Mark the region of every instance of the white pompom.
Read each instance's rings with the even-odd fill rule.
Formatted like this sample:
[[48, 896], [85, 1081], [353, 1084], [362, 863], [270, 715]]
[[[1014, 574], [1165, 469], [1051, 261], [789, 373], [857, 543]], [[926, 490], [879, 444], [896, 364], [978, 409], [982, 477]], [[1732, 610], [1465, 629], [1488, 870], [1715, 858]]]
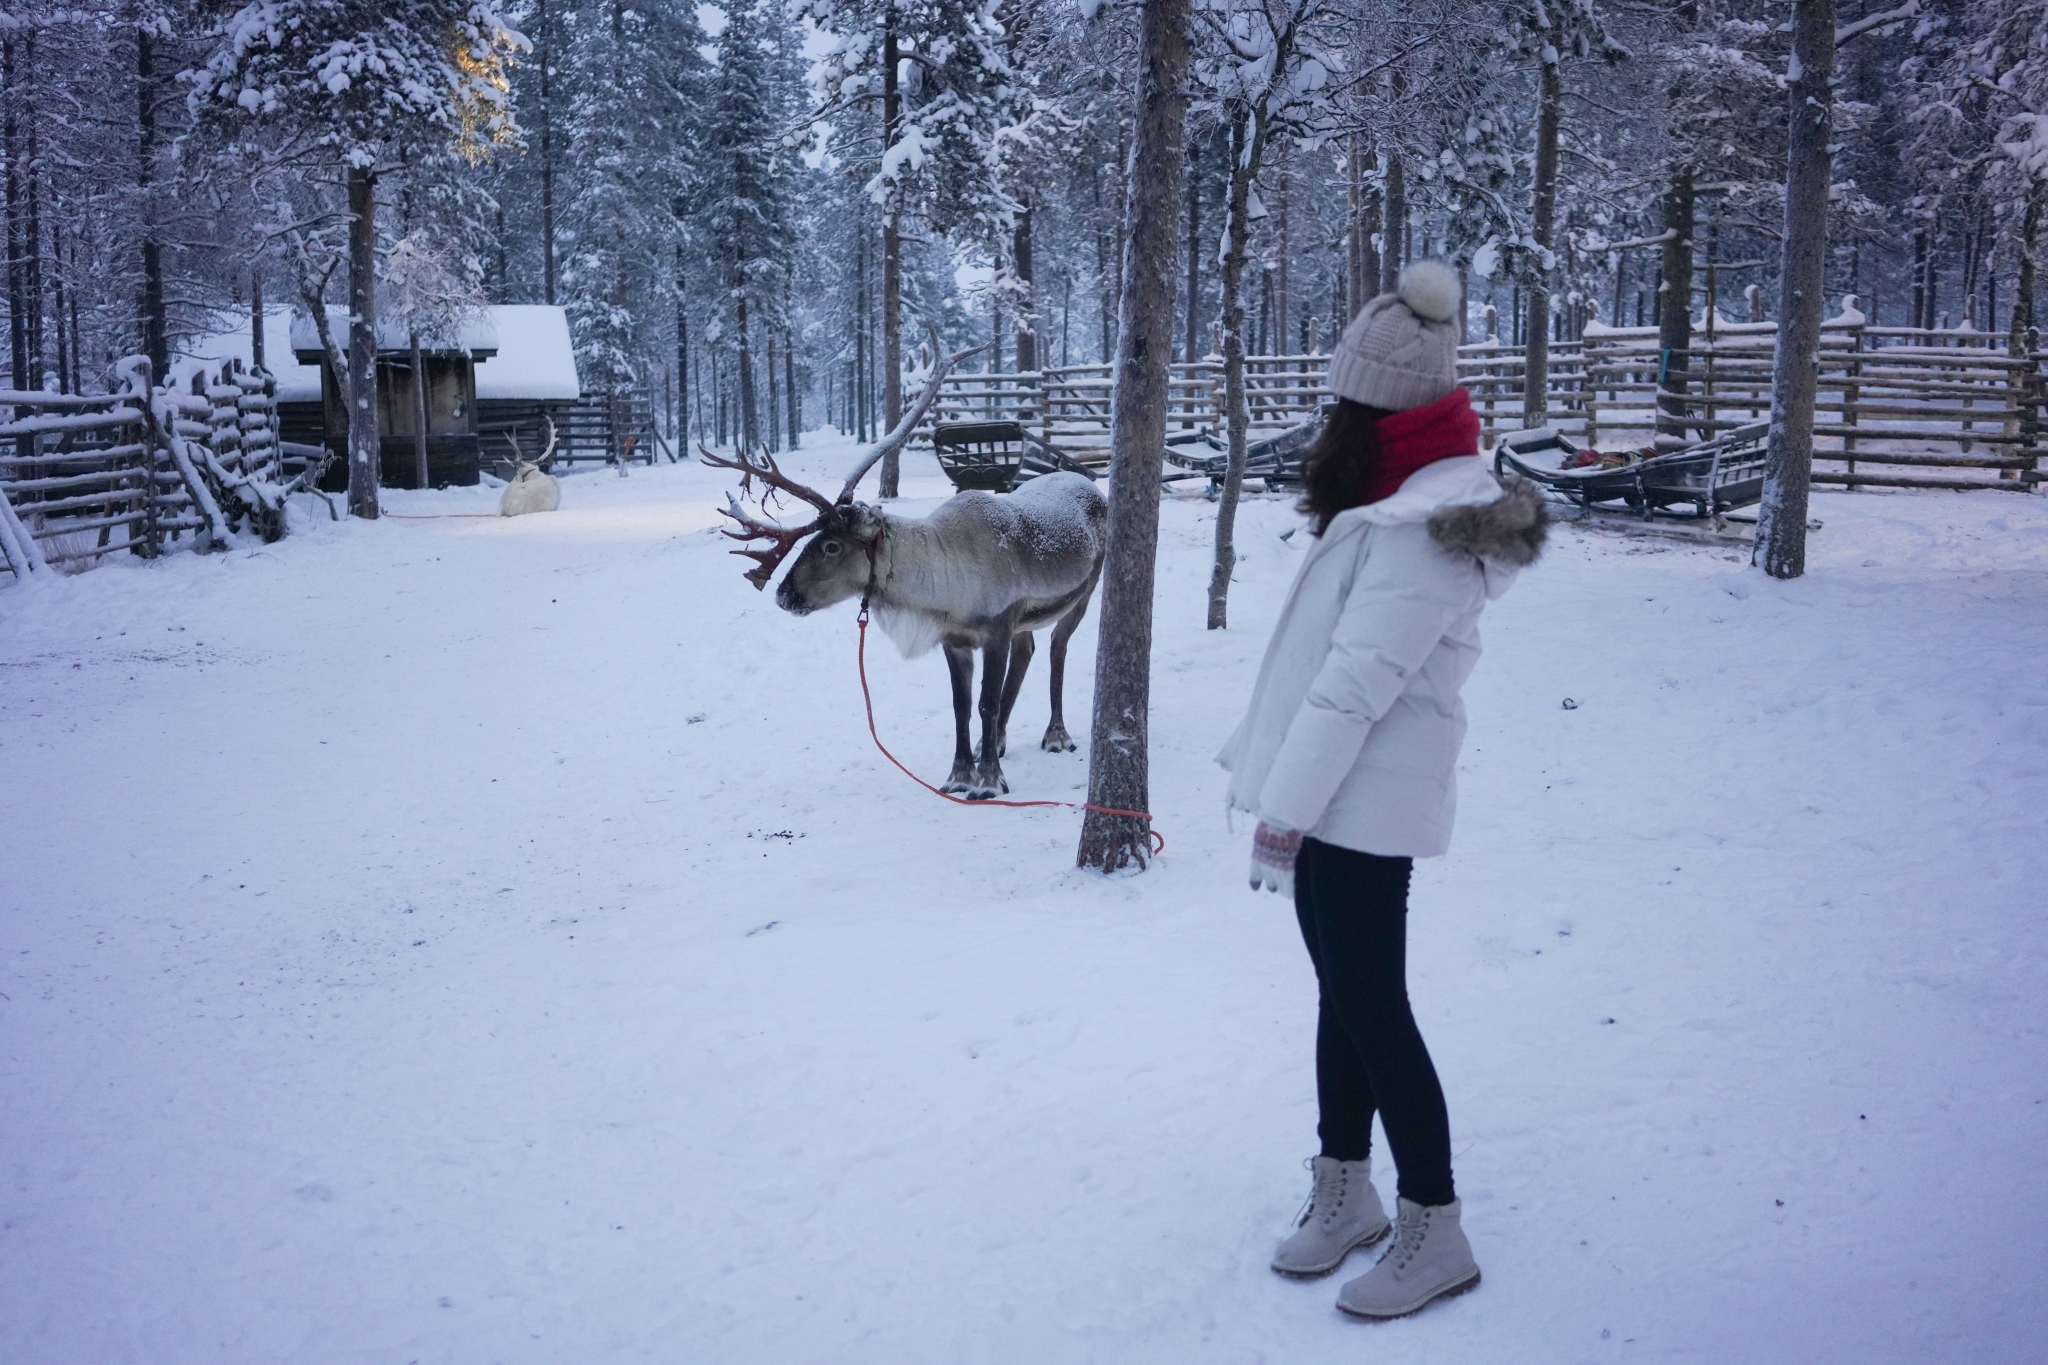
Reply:
[[1401, 300], [1415, 313], [1425, 319], [1441, 323], [1450, 321], [1456, 314], [1460, 293], [1460, 285], [1456, 273], [1440, 262], [1432, 260], [1417, 260], [1406, 266], [1400, 273], [1396, 292]]

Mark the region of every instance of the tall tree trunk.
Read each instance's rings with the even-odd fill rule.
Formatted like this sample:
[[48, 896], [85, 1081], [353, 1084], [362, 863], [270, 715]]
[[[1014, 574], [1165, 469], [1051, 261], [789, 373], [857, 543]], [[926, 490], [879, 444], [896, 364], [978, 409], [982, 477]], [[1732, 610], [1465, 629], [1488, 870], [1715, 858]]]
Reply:
[[1376, 265], [1369, 283], [1365, 277], [1366, 252], [1369, 247], [1365, 217], [1366, 189], [1363, 158], [1360, 148], [1361, 134], [1354, 132], [1348, 136], [1346, 161], [1347, 219], [1348, 223], [1345, 284], [1346, 318], [1354, 317], [1370, 295], [1377, 292], [1378, 273]]
[[775, 452], [781, 451], [780, 385], [775, 327], [771, 318], [764, 322], [765, 369], [767, 382], [766, 439], [769, 450]]
[[351, 312], [346, 402], [349, 452], [347, 499], [351, 515], [374, 520], [379, 516], [380, 433], [377, 406], [375, 280], [375, 173], [371, 168], [350, 166], [345, 175], [351, 220], [349, 231], [349, 300]]
[[2010, 353], [2015, 357], [2026, 356], [2032, 345], [2028, 335], [2035, 325], [2034, 306], [2037, 286], [2039, 238], [2044, 215], [2048, 215], [2048, 178], [2030, 177], [2028, 184], [2028, 194], [2023, 212], [2015, 293], [2010, 310]]
[[[1117, 382], [1114, 389], [1108, 545], [1103, 572], [1090, 758], [1089, 804], [1140, 813], [1149, 809], [1150, 657], [1161, 473], [1174, 304], [1173, 247], [1183, 171], [1189, 59], [1188, 0], [1145, 0], [1141, 22], [1135, 145], [1127, 176], [1129, 188], [1125, 219], [1129, 236], [1118, 343]], [[1148, 820], [1090, 809], [1084, 816], [1076, 863], [1108, 872], [1149, 861]]]
[[[26, 264], [26, 289], [28, 305], [28, 343], [30, 388], [41, 389], [45, 370], [43, 239], [41, 212], [41, 185], [43, 170], [39, 143], [40, 99], [35, 87], [37, 73], [34, 29], [30, 29], [24, 37], [24, 57], [26, 93], [25, 154], [26, 215], [25, 232], [28, 249]], [[158, 382], [164, 382], [164, 368], [152, 355]]]
[[[1186, 207], [1186, 293], [1184, 362], [1192, 364], [1200, 358], [1200, 268], [1201, 254], [1199, 236], [1201, 200], [1201, 178], [1199, 166], [1195, 166], [1184, 176], [1184, 195]], [[1200, 145], [1198, 139], [1189, 149], [1191, 156], [1200, 157]]]
[[[2029, 177], [2027, 200], [2023, 211], [2016, 288], [2010, 311], [2009, 354], [2014, 359], [2025, 359], [2039, 344], [2034, 311], [2041, 229], [2044, 217], [2048, 215], [2048, 177]], [[2021, 425], [2022, 449], [2038, 450], [2042, 436], [2043, 403], [2048, 400], [2048, 388], [2037, 369], [2028, 376], [2029, 402], [2022, 410]]]
[[1911, 317], [1908, 325], [1914, 328], [1928, 327], [1925, 289], [1927, 269], [1927, 234], [1924, 229], [1914, 232], [1912, 240], [1912, 270]]
[[1290, 167], [1284, 160], [1279, 172], [1277, 236], [1278, 256], [1274, 298], [1276, 343], [1272, 350], [1277, 354], [1293, 354], [1297, 346], [1290, 330], [1290, 274], [1291, 246], [1289, 230]]
[[1241, 115], [1230, 124], [1231, 170], [1228, 185], [1226, 243], [1221, 270], [1225, 416], [1227, 440], [1226, 472], [1218, 507], [1215, 534], [1215, 557], [1209, 589], [1207, 628], [1226, 629], [1229, 586], [1237, 558], [1234, 546], [1234, 521], [1241, 494], [1246, 458], [1248, 419], [1245, 385], [1244, 310], [1242, 291], [1249, 233], [1249, 194], [1260, 168], [1264, 147], [1264, 129], [1250, 115]]
[[1659, 331], [1659, 373], [1656, 448], [1674, 449], [1687, 444], [1688, 386], [1691, 280], [1693, 276], [1695, 180], [1692, 166], [1674, 167], [1663, 201], [1663, 226], [1666, 236], [1661, 249], [1661, 275], [1657, 303]]
[[1408, 212], [1405, 194], [1405, 171], [1403, 159], [1398, 148], [1390, 148], [1386, 153], [1384, 212], [1381, 234], [1383, 244], [1380, 250], [1379, 293], [1389, 293], [1395, 289], [1401, 268], [1405, 264], [1404, 247]]
[[861, 442], [869, 441], [869, 358], [868, 353], [870, 326], [867, 255], [869, 239], [864, 220], [857, 231], [856, 264], [856, 302], [853, 343], [853, 381], [851, 393], [853, 420], [856, 437]]
[[409, 336], [416, 467], [416, 487], [423, 490], [430, 486], [428, 439], [428, 394], [424, 360], [419, 344], [417, 333], [413, 332]]
[[691, 412], [690, 404], [691, 380], [688, 324], [686, 310], [686, 280], [683, 249], [679, 243], [676, 253], [676, 313], [677, 351], [676, 360], [677, 388], [680, 396], [675, 433], [676, 447], [679, 454], [687, 455], [690, 442]]
[[253, 271], [251, 277], [251, 349], [252, 371], [259, 373], [267, 372], [264, 330], [264, 301], [261, 271]]
[[1098, 356], [1101, 363], [1107, 364], [1112, 362], [1114, 298], [1114, 286], [1110, 283], [1111, 269], [1108, 232], [1098, 225], [1096, 232], [1096, 264], [1097, 274], [1099, 338]]
[[146, 29], [137, 29], [138, 162], [137, 179], [143, 279], [140, 306], [144, 331], [144, 344], [158, 382], [165, 382], [168, 360], [168, 332], [162, 262], [154, 202], [154, 182], [158, 143], [155, 113], [157, 89], [153, 35]]
[[[892, 195], [883, 222], [882, 298], [882, 333], [881, 344], [883, 431], [893, 431], [902, 416], [901, 361], [901, 241], [899, 227], [899, 196]], [[884, 67], [883, 113], [885, 149], [894, 146], [900, 134], [900, 97], [898, 87], [899, 48], [893, 8], [889, 15], [883, 43]], [[900, 456], [893, 448], [883, 457], [878, 482], [879, 496], [886, 500], [899, 496]]]
[[1836, 53], [1834, 0], [1797, 0], [1794, 7], [1789, 150], [1778, 332], [1765, 480], [1753, 560], [1774, 578], [1787, 579], [1803, 575], [1817, 382], [1816, 360], [1824, 311], [1824, 272], [1827, 242], [1827, 203], [1831, 182], [1831, 105]]
[[1539, 60], [1539, 96], [1533, 186], [1532, 234], [1538, 258], [1536, 276], [1530, 281], [1528, 339], [1524, 356], [1523, 397], [1523, 422], [1528, 428], [1548, 424], [1548, 359], [1552, 266], [1548, 258], [1554, 242], [1561, 106], [1561, 80], [1558, 53], [1561, 36], [1553, 25], [1545, 40], [1544, 54]]
[[1004, 373], [1004, 314], [1000, 284], [1004, 271], [1003, 249], [999, 237], [992, 251], [992, 276], [996, 286], [990, 290], [991, 316], [991, 340], [986, 372], [990, 374]]
[[548, 305], [556, 304], [557, 264], [553, 149], [551, 129], [550, 77], [552, 47], [548, 0], [538, 0], [538, 27], [540, 173], [541, 191], [543, 276], [543, 300]]
[[[4, 148], [7, 269], [7, 296], [10, 324], [11, 363], [9, 388], [28, 390], [27, 310], [24, 271], [25, 250], [17, 114], [18, 103], [15, 46], [12, 36], [0, 40], [0, 86], [4, 86], [4, 131], [0, 131], [0, 148]], [[27, 409], [17, 409], [17, 416], [26, 415]]]
[[1017, 372], [1028, 373], [1039, 370], [1039, 319], [1034, 284], [1034, 277], [1031, 205], [1027, 201], [1019, 213], [1012, 237], [1013, 273], [1020, 287], [1017, 351]]
[[[791, 450], [799, 449], [801, 429], [801, 399], [796, 387], [794, 360], [794, 331], [785, 320], [784, 341], [784, 386], [787, 408], [788, 445]], [[784, 319], [793, 316], [791, 289], [789, 277], [785, 275]]]
[[[743, 288], [735, 287], [738, 356], [736, 361], [740, 414], [738, 437], [747, 451], [757, 449], [760, 441], [747, 297]], [[745, 261], [741, 260], [739, 278], [744, 279]]]

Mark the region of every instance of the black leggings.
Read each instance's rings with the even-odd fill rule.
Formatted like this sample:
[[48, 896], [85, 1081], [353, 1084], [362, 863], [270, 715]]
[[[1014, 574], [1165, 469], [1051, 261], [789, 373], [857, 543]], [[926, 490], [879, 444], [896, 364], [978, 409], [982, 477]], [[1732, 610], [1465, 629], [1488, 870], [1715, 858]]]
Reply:
[[1397, 1167], [1399, 1195], [1422, 1205], [1442, 1205], [1454, 1200], [1447, 1112], [1438, 1078], [1409, 1006], [1405, 983], [1405, 918], [1412, 859], [1355, 852], [1307, 838], [1296, 866], [1295, 895], [1298, 919], [1317, 975], [1320, 999], [1316, 1055], [1322, 1155], [1350, 1162], [1369, 1155], [1372, 1118], [1378, 1111]]

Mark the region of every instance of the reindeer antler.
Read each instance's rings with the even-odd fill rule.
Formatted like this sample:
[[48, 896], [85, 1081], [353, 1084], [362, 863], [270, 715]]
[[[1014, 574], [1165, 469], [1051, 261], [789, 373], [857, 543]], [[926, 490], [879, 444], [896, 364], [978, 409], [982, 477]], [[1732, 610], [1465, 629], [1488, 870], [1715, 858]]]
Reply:
[[768, 498], [778, 491], [801, 500], [817, 508], [821, 516], [800, 527], [791, 528], [753, 518], [730, 492], [727, 507], [720, 510], [737, 524], [738, 529], [726, 528], [722, 534], [740, 541], [766, 540], [772, 542], [772, 548], [738, 549], [730, 553], [754, 559], [758, 566], [743, 575], [760, 590], [764, 589], [781, 562], [801, 539], [818, 529], [823, 515], [834, 510], [831, 500], [783, 474], [770, 455], [763, 453], [755, 458], [742, 451], [734, 460], [717, 456], [699, 442], [700, 458], [710, 467], [739, 470], [742, 474], [741, 492], [749, 492], [756, 477], [769, 486], [761, 501], [765, 511]]
[[948, 373], [956, 364], [988, 348], [988, 344], [961, 350], [949, 356], [942, 356], [939, 336], [935, 325], [927, 318], [926, 325], [932, 349], [934, 367], [923, 392], [913, 407], [905, 412], [895, 428], [884, 436], [862, 459], [846, 481], [838, 500], [841, 505], [850, 502], [859, 482], [872, 467], [887, 455], [902, 448], [906, 444], [918, 424], [936, 401]]

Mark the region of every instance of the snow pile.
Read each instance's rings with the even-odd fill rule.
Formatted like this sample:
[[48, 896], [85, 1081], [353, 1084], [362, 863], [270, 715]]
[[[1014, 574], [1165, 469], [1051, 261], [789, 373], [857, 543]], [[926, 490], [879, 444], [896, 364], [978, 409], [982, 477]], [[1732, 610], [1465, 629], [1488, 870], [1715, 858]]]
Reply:
[[[493, 1361], [1168, 1362], [1255, 1360], [2017, 1362], [2038, 1354], [2048, 1095], [2039, 1002], [2048, 986], [2039, 801], [2047, 767], [2048, 503], [2010, 495], [1816, 494], [1812, 575], [1791, 585], [1760, 579], [1734, 550], [1570, 529], [1486, 621], [1453, 855], [1417, 870], [1410, 987], [1449, 1092], [1458, 1179], [1485, 1286], [1412, 1320], [1367, 1329], [1332, 1310], [1336, 1284], [1279, 1281], [1264, 1259], [1305, 1192], [1313, 1137], [1313, 983], [1287, 907], [1242, 889], [1246, 829], [1226, 830], [1213, 752], [1235, 721], [1304, 538], [1283, 500], [1245, 505], [1230, 632], [1203, 629], [1214, 513], [1197, 497], [1163, 507], [1151, 791], [1167, 855], [1141, 878], [1076, 873], [1073, 813], [957, 808], [918, 791], [873, 751], [854, 674], [852, 606], [799, 621], [747, 586], [716, 529], [723, 477], [668, 465], [625, 480], [581, 474], [554, 516], [302, 525], [265, 551], [127, 565], [0, 596], [0, 886], [0, 1144], [8, 1159], [0, 1270], [0, 1359], [45, 1362]], [[944, 666], [869, 651], [880, 734], [916, 770], [942, 776], [953, 742]], [[1014, 744], [1005, 765], [1017, 797], [1078, 798], [1087, 758]], [[490, 512], [492, 492], [388, 493], [407, 515]], [[853, 452], [812, 435], [784, 467], [827, 487]], [[1075, 636], [1066, 706], [1086, 722], [1094, 625]], [[928, 510], [945, 487], [926, 455], [906, 459], [907, 513]], [[1045, 716], [1043, 660], [1018, 701], [1018, 734]]]

